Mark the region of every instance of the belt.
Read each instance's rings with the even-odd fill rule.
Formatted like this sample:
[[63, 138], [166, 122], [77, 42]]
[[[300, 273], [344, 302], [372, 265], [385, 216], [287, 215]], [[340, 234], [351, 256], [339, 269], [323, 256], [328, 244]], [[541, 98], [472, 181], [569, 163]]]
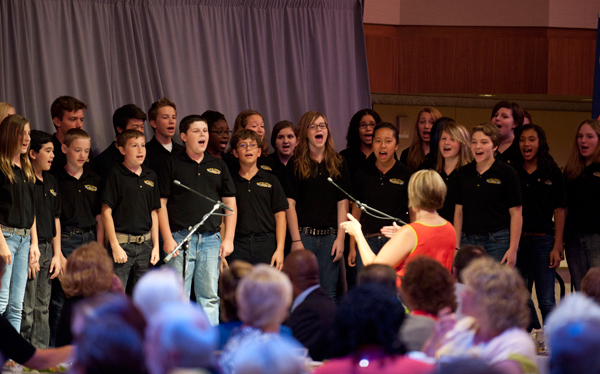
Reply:
[[14, 228], [3, 225], [0, 225], [1, 230], [10, 234], [14, 234], [25, 237], [30, 235], [30, 229], [22, 228]]
[[365, 233], [365, 238], [366, 238], [369, 239], [367, 238], [381, 237], [385, 236], [384, 234], [380, 233]]
[[337, 233], [337, 229], [333, 228], [317, 228], [305, 227], [301, 227], [299, 231], [302, 235], [303, 234], [307, 236], [323, 236], [333, 234], [331, 235], [336, 235]]
[[542, 233], [534, 233], [526, 232], [522, 232], [521, 236], [534, 236], [539, 237], [547, 235], [548, 234]]
[[68, 226], [64, 228], [63, 227], [63, 231], [66, 231], [70, 233], [80, 234], [83, 233], [90, 233], [92, 232], [92, 228], [91, 227], [87, 228], [80, 228], [73, 226]]
[[117, 240], [119, 244], [131, 244], [129, 243], [141, 244], [151, 239], [151, 234], [149, 231], [148, 233], [141, 235], [138, 236], [120, 233], [116, 233]]

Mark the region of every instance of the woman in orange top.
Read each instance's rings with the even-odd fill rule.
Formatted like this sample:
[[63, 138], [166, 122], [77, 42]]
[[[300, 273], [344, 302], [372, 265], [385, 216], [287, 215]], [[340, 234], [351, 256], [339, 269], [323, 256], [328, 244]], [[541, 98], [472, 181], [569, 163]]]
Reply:
[[365, 266], [374, 263], [384, 264], [395, 268], [398, 276], [397, 285], [400, 286], [400, 278], [404, 273], [404, 267], [409, 260], [418, 255], [426, 255], [435, 259], [450, 271], [452, 266], [455, 248], [456, 238], [452, 224], [439, 216], [436, 210], [443, 206], [446, 193], [446, 186], [439, 174], [431, 170], [422, 170], [412, 175], [409, 182], [408, 189], [409, 207], [414, 218], [414, 222], [401, 227], [385, 245], [376, 256], [371, 249], [362, 233], [360, 224], [352, 215], [348, 215], [349, 221], [340, 225], [349, 234], [355, 238], [361, 258]]

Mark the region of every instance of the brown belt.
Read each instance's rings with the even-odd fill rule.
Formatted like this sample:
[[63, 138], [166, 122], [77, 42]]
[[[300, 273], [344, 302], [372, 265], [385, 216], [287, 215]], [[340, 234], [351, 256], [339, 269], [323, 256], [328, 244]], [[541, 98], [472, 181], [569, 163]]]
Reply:
[[120, 245], [125, 244], [135, 243], [136, 244], [141, 244], [151, 239], [151, 232], [148, 232], [148, 233], [141, 235], [138, 236], [120, 233], [116, 233], [117, 240]]
[[14, 228], [3, 225], [0, 225], [1, 230], [10, 234], [14, 234], [25, 237], [30, 235], [30, 229], [24, 228]]

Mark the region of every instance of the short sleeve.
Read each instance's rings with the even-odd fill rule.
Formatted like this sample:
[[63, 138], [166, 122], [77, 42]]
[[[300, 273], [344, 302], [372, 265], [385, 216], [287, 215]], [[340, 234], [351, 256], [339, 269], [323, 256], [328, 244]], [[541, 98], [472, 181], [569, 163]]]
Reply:
[[102, 192], [101, 199], [101, 204], [105, 204], [109, 207], [114, 210], [116, 208], [118, 196], [118, 190], [117, 181], [115, 173], [117, 172], [117, 167], [111, 170], [108, 176]]
[[271, 181], [273, 186], [272, 190], [271, 209], [273, 213], [281, 212], [288, 209], [289, 205], [286, 196], [282, 187], [278, 179], [275, 176]]

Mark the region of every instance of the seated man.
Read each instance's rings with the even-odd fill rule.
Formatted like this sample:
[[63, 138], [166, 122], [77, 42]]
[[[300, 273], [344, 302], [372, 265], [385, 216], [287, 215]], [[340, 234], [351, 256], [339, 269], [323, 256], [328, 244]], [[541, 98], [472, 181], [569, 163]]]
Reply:
[[371, 284], [376, 283], [381, 285], [386, 286], [395, 291], [396, 289], [396, 281], [397, 275], [394, 269], [388, 265], [380, 264], [370, 264], [360, 270], [357, 277], [357, 281], [358, 285], [367, 284]]
[[318, 262], [316, 256], [308, 250], [292, 251], [284, 261], [283, 272], [287, 274], [292, 284], [294, 297], [289, 318], [285, 324], [291, 328], [295, 338], [307, 348], [312, 359], [319, 361], [325, 359], [327, 355], [336, 308], [335, 304], [320, 286]]

